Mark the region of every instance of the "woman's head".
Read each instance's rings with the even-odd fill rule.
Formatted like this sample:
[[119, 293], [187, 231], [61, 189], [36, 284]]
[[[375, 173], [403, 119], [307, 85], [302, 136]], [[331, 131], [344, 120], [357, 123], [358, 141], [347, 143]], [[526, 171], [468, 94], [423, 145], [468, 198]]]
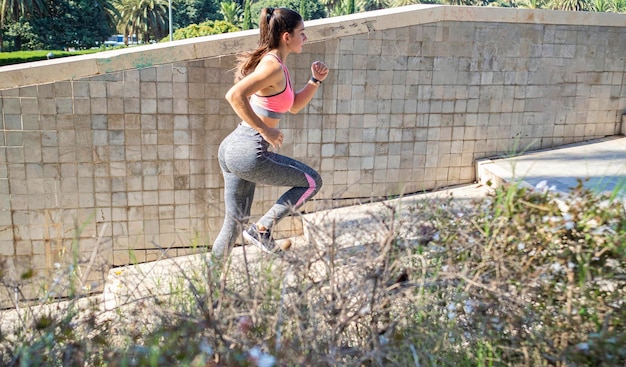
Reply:
[[296, 12], [286, 8], [264, 8], [261, 12], [259, 23], [260, 33], [259, 45], [256, 50], [244, 53], [238, 57], [238, 63], [236, 67], [235, 78], [235, 82], [239, 81], [254, 70], [261, 60], [268, 52], [279, 48], [281, 40], [286, 32], [294, 36], [295, 44], [301, 50], [302, 44], [306, 38], [303, 32], [299, 35], [292, 34], [297, 28], [303, 29], [303, 18]]
[[285, 32], [292, 33], [303, 21], [302, 17], [295, 11], [285, 8], [264, 8], [261, 12], [259, 21], [260, 35], [259, 46], [270, 50], [278, 48], [280, 44], [281, 37]]

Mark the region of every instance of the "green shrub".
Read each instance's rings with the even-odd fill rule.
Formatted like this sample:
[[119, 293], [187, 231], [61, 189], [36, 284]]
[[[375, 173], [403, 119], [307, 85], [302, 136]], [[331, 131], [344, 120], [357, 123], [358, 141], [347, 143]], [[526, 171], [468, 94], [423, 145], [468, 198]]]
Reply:
[[[204, 36], [240, 31], [241, 29], [231, 23], [222, 20], [210, 21], [203, 22], [199, 24], [192, 24], [186, 27], [177, 29], [174, 32], [172, 36], [174, 40], [179, 40]], [[162, 39], [161, 42], [169, 41], [169, 36]]]

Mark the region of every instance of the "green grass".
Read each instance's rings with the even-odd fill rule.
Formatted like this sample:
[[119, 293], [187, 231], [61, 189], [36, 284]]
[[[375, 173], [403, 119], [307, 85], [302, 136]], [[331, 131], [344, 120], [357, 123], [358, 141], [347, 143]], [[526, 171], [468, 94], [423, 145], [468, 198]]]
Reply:
[[52, 53], [54, 58], [60, 58], [79, 55], [90, 54], [113, 49], [114, 48], [99, 48], [95, 49], [75, 51], [47, 50], [29, 51], [4, 52], [0, 52], [0, 66], [31, 62], [36, 61], [47, 60], [50, 53]]

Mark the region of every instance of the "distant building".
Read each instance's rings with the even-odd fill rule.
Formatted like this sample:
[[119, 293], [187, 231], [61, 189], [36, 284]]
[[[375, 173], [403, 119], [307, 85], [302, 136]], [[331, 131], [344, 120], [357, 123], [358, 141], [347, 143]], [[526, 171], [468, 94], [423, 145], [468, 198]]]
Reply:
[[[124, 35], [119, 34], [117, 35], [113, 35], [108, 38], [104, 43], [105, 46], [120, 46], [125, 45], [124, 39]], [[128, 36], [128, 43], [129, 45], [134, 44], [138, 44], [138, 40], [136, 35], [131, 35], [133, 36]]]

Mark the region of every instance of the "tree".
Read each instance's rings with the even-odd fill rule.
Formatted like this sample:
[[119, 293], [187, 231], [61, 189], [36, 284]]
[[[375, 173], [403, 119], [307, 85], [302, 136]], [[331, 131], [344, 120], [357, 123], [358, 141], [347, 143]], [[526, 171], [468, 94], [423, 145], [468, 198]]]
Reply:
[[542, 0], [523, 0], [516, 5], [521, 8], [535, 9], [539, 9], [544, 7], [546, 3]]
[[417, 4], [421, 3], [420, 0], [392, 0], [392, 6], [395, 7], [407, 6], [410, 5]]
[[115, 31], [114, 22], [118, 13], [113, 6], [105, 1], [83, 0], [67, 0], [51, 3], [47, 16], [35, 18], [31, 20], [32, 27], [43, 49], [65, 49], [69, 48], [82, 49], [89, 48], [102, 43]]
[[352, 14], [355, 13], [355, 0], [347, 0], [347, 10], [348, 14]]
[[241, 19], [242, 11], [241, 6], [233, 1], [225, 1], [220, 3], [220, 8], [219, 13], [223, 16], [223, 20], [230, 23], [237, 25], [241, 23]]
[[216, 20], [221, 19], [216, 1], [210, 0], [176, 0], [173, 4], [173, 27], [174, 29], [186, 27], [193, 24], [199, 24], [209, 20]]
[[[255, 25], [258, 26], [257, 22], [258, 22], [261, 10], [266, 7], [284, 7], [298, 11], [299, 12], [300, 0], [258, 0], [252, 4], [251, 9], [252, 18]], [[327, 13], [322, 3], [318, 0], [307, 0], [308, 18], [302, 18], [306, 20], [315, 19], [320, 19], [326, 17]]]
[[551, 9], [560, 10], [579, 11], [588, 10], [589, 6], [586, 0], [554, 0], [549, 6]]
[[[342, 1], [338, 3], [332, 8], [330, 12], [330, 16], [338, 16], [350, 14], [354, 13], [354, 9], [352, 13], [350, 11], [351, 4], [352, 5], [354, 6], [354, 0], [342, 0]], [[352, 4], [349, 3], [352, 2]]]
[[298, 11], [304, 20], [307, 20], [311, 18], [309, 18], [308, 9], [308, 5], [306, 0], [300, 0], [299, 3], [299, 7]]
[[243, 30], [251, 29], [253, 25], [252, 23], [251, 14], [251, 0], [245, 0], [243, 21], [242, 28]]
[[389, 7], [389, 4], [387, 0], [359, 0], [358, 7], [363, 11], [370, 11], [375, 10], [384, 9]]
[[607, 0], [592, 0], [590, 4], [590, 10], [597, 12], [608, 12], [610, 7], [610, 2]]
[[609, 6], [609, 10], [610, 12], [621, 13], [626, 13], [626, 0], [611, 0]]
[[[48, 13], [48, 3], [44, 0], [2, 0], [0, 7], [0, 51], [2, 51], [3, 39], [3, 31], [8, 22], [12, 22], [27, 21], [33, 17], [39, 15], [44, 15]], [[16, 48], [21, 50], [21, 35], [17, 35], [15, 38]]]
[[126, 39], [130, 36], [135, 35], [144, 42], [148, 42], [152, 40], [160, 39], [169, 33], [168, 26], [168, 13], [169, 5], [168, 0], [118, 0], [116, 7], [120, 14], [121, 21], [118, 25], [118, 29], [121, 29]]
[[[343, 9], [342, 0], [320, 0], [321, 3], [326, 6], [327, 13], [333, 15], [335, 15], [336, 9]], [[343, 11], [340, 11], [341, 14], [344, 14]]]

